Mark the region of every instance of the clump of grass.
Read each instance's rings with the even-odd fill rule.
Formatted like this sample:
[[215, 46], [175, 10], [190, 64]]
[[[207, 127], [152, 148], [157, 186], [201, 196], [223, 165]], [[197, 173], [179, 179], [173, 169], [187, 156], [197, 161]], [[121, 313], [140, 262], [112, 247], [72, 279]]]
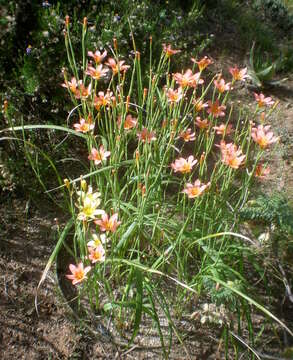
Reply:
[[[277, 318], [246, 294], [249, 282], [244, 270], [245, 259], [255, 250], [249, 248], [251, 240], [239, 233], [239, 213], [247, 201], [250, 189], [256, 177], [264, 177], [265, 173], [261, 160], [265, 151], [278, 140], [270, 130], [267, 120], [274, 108], [274, 100], [255, 93], [256, 109], [253, 115], [249, 116], [229, 102], [229, 92], [248, 77], [246, 69], [230, 68], [231, 82], [225, 81], [219, 73], [209, 80], [204, 75], [211, 61], [208, 57], [191, 60], [189, 69], [171, 75], [170, 68], [174, 57], [180, 56], [180, 51], [165, 43], [159, 60], [152, 57], [152, 38], [149, 44], [149, 67], [146, 80], [142, 77], [141, 56], [133, 39], [134, 56], [130, 62], [122, 59], [119, 52], [120, 45], [115, 38], [112, 46], [106, 50], [86, 49], [87, 21], [85, 17], [82, 29], [82, 60], [76, 59], [70, 36], [70, 18], [65, 19], [65, 38], [69, 67], [64, 73], [64, 87], [68, 90], [73, 106], [66, 127], [52, 125], [12, 127], [13, 131], [41, 128], [64, 131], [84, 140], [87, 157], [84, 163], [86, 170], [79, 178], [62, 180], [55, 167], [59, 183], [65, 197], [70, 219], [46, 268], [42, 280], [71, 228], [74, 228], [73, 247], [69, 250], [75, 261], [69, 267], [67, 276], [78, 289], [80, 297], [86, 297], [92, 310], [102, 317], [111, 316], [118, 332], [125, 337], [129, 327], [133, 330], [127, 341], [132, 344], [138, 334], [143, 316], [150, 317], [156, 326], [165, 358], [170, 350], [163, 333], [159, 315], [164, 314], [169, 327], [169, 337], [174, 331], [181, 344], [183, 342], [171, 316], [171, 293], [178, 305], [179, 298], [188, 301], [188, 293], [199, 295], [217, 291], [222, 286], [217, 299], [229, 309], [229, 303], [220, 299], [236, 297], [241, 299], [237, 306], [239, 319], [243, 310], [247, 319], [251, 340], [253, 336], [248, 302], [252, 304], [280, 323]], [[173, 292], [164, 289], [170, 282], [176, 286]], [[229, 327], [225, 320], [226, 332]], [[54, 162], [48, 159], [53, 168]]]

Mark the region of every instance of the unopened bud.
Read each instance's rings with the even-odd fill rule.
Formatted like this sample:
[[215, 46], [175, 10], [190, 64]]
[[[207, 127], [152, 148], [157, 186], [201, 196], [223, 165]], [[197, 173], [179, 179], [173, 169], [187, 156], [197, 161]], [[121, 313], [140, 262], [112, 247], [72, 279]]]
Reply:
[[86, 180], [82, 179], [81, 182], [81, 188], [85, 193], [87, 189], [87, 184]]
[[148, 91], [148, 89], [146, 88], [144, 88], [143, 95], [144, 98], [146, 98]]
[[126, 112], [128, 112], [129, 104], [130, 100], [130, 96], [128, 94], [126, 101]]
[[86, 27], [87, 25], [87, 17], [84, 17], [83, 22], [83, 26]]
[[152, 36], [149, 37], [150, 44], [152, 44]]
[[201, 155], [200, 160], [200, 167], [202, 165], [205, 159], [205, 153], [204, 151]]
[[140, 60], [140, 52], [138, 51], [136, 51], [136, 57], [139, 62]]
[[69, 25], [70, 19], [69, 15], [66, 15], [65, 18], [65, 24], [68, 28]]
[[117, 40], [118, 39], [114, 38], [113, 37], [114, 48], [117, 52], [118, 47]]
[[4, 112], [7, 112], [8, 108], [8, 101], [6, 100], [4, 100], [3, 107]]

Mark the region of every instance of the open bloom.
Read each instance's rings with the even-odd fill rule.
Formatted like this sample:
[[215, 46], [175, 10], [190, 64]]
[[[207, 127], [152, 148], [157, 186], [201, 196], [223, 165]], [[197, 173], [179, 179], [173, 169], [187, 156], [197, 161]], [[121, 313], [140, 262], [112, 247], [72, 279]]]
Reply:
[[234, 169], [236, 169], [240, 167], [243, 163], [246, 156], [242, 154], [242, 150], [241, 149], [237, 149], [236, 145], [232, 143], [227, 144], [222, 140], [220, 144], [216, 146], [220, 147], [222, 157], [221, 159], [223, 163], [229, 166]]
[[182, 158], [176, 159], [174, 163], [171, 164], [171, 166], [175, 173], [176, 172], [180, 172], [184, 174], [189, 173], [191, 172], [192, 168], [197, 162], [197, 160], [193, 158], [195, 157], [191, 155], [186, 159]]
[[82, 83], [81, 79], [78, 83], [75, 77], [72, 77], [71, 81], [66, 81], [66, 82], [62, 84], [62, 87], [68, 88], [73, 94], [77, 94], [76, 93], [78, 89], [78, 86]]
[[254, 172], [255, 177], [256, 177], [260, 180], [262, 180], [266, 178], [270, 173], [270, 168], [266, 166], [265, 166], [262, 164], [258, 164], [255, 169], [255, 174]]
[[148, 131], [148, 129], [144, 127], [142, 130], [137, 132], [137, 135], [139, 139], [140, 140], [144, 143], [149, 143], [154, 140], [156, 140], [156, 137], [154, 132], [150, 131]]
[[213, 63], [211, 59], [209, 59], [206, 55], [205, 57], [198, 61], [195, 60], [197, 59], [191, 58], [192, 62], [196, 63], [198, 65], [199, 69], [200, 73], [201, 72], [208, 66]]
[[[123, 126], [124, 130], [129, 130], [135, 127], [137, 127], [137, 119], [131, 116], [133, 115], [129, 114], [128, 114], [125, 119]], [[121, 117], [119, 116], [117, 121], [118, 125], [118, 127], [120, 127], [121, 121]]]
[[81, 118], [79, 123], [76, 123], [73, 125], [76, 131], [79, 132], [86, 133], [94, 129], [95, 125], [90, 121], [87, 121], [83, 118]]
[[94, 105], [97, 110], [99, 110], [103, 105], [103, 107], [110, 106], [115, 97], [113, 97], [113, 93], [109, 91], [106, 92], [106, 95], [103, 91], [99, 91], [98, 94], [98, 96], [95, 95], [94, 100]]
[[214, 84], [216, 88], [217, 88], [220, 93], [222, 93], [226, 91], [229, 91], [231, 88], [231, 83], [226, 83], [224, 79], [220, 78], [221, 79], [214, 80]]
[[223, 123], [218, 126], [214, 126], [213, 128], [216, 132], [216, 134], [224, 136], [224, 135], [228, 135], [232, 133], [234, 131], [231, 124], [226, 125], [226, 124]]
[[197, 116], [195, 121], [195, 125], [201, 129], [201, 130], [206, 129], [208, 129], [210, 125], [209, 121], [207, 120], [209, 119], [200, 120], [202, 119], [198, 116]]
[[101, 245], [106, 243], [107, 239], [105, 234], [101, 234], [99, 237], [98, 235], [93, 233], [92, 236], [92, 240], [91, 240], [87, 243], [87, 247], [90, 248], [95, 248]]
[[107, 213], [103, 214], [101, 220], [95, 220], [95, 224], [99, 225], [101, 231], [109, 231], [114, 233], [117, 229], [117, 228], [121, 223], [121, 221], [118, 221], [118, 213], [113, 214], [109, 219], [109, 217]]
[[170, 89], [172, 88], [167, 89], [166, 94], [168, 101], [168, 102], [175, 103], [179, 102], [182, 98], [183, 96], [182, 92], [182, 88], [180, 87], [176, 90]]
[[91, 84], [87, 87], [81, 82], [80, 81], [78, 90], [74, 93], [76, 98], [78, 99], [85, 100], [91, 95]]
[[208, 107], [208, 103], [206, 101], [205, 103], [201, 100], [197, 99], [196, 98], [193, 102], [195, 110], [196, 111], [198, 112], [202, 110], [207, 107]]
[[90, 261], [94, 264], [97, 262], [104, 262], [105, 260], [105, 251], [102, 245], [103, 244], [101, 244], [94, 248], [91, 248], [93, 247], [88, 248], [89, 252], [89, 256], [88, 257]]
[[92, 51], [88, 51], [88, 56], [93, 58], [96, 63], [97, 64], [101, 63], [107, 55], [107, 51], [106, 50], [102, 53], [98, 50], [96, 50], [94, 54]]
[[257, 102], [259, 108], [267, 106], [270, 106], [274, 104], [274, 102], [271, 97], [265, 97], [265, 95], [261, 93], [260, 94], [254, 93], [255, 99]]
[[103, 77], [105, 77], [109, 70], [108, 68], [103, 67], [103, 65], [101, 64], [96, 67], [90, 66], [88, 66], [88, 68], [86, 72], [86, 74], [90, 75], [93, 79], [98, 80]]
[[193, 74], [191, 69], [187, 69], [185, 73], [184, 74], [178, 73], [173, 74], [173, 77], [177, 84], [179, 84], [182, 88], [187, 87], [196, 87], [198, 83], [199, 84], [201, 84], [205, 81], [202, 79], [200, 79], [200, 73], [197, 73]]
[[219, 105], [219, 101], [218, 99], [213, 103], [210, 101], [208, 101], [209, 108], [208, 108], [207, 112], [212, 115], [216, 118], [225, 116], [225, 112], [224, 111], [226, 108], [227, 107], [223, 105]]
[[103, 210], [98, 208], [101, 202], [100, 196], [102, 195], [98, 192], [93, 193], [92, 188], [90, 185], [87, 192], [83, 191], [76, 192], [78, 193], [80, 202], [76, 205], [78, 206], [80, 211], [78, 215], [78, 220], [86, 221], [94, 219], [98, 216], [103, 214], [106, 212]]
[[181, 52], [181, 50], [178, 50], [172, 49], [170, 44], [169, 43], [166, 47], [166, 44], [163, 44], [163, 50], [166, 54], [167, 57], [171, 57], [173, 55]]
[[124, 65], [125, 61], [120, 61], [117, 63], [114, 58], [109, 58], [105, 65], [109, 66], [112, 70], [114, 76], [115, 75], [119, 72], [123, 72], [123, 73], [127, 71], [130, 67], [129, 65]]
[[193, 183], [188, 183], [187, 182], [186, 187], [182, 192], [187, 194], [189, 198], [194, 198], [199, 196], [210, 186], [210, 182], [209, 182], [206, 184], [201, 183], [199, 179], [198, 179], [192, 184]]
[[274, 137], [274, 135], [272, 131], [270, 131], [270, 125], [265, 126], [261, 125], [260, 124], [257, 128], [253, 127], [251, 130], [251, 135], [253, 139], [262, 149], [266, 149], [269, 145], [274, 143], [278, 141], [280, 137]]
[[234, 81], [246, 81], [244, 80], [250, 76], [247, 73], [247, 68], [239, 69], [236, 65], [234, 68], [230, 67], [229, 70], [232, 76]]
[[71, 272], [71, 274], [66, 275], [67, 278], [71, 280], [72, 280], [72, 284], [75, 285], [81, 282], [88, 277], [86, 275], [91, 269], [91, 267], [89, 266], [85, 268], [84, 267], [82, 262], [81, 262], [76, 266], [72, 264], [69, 265], [69, 268]]
[[180, 136], [185, 142], [194, 141], [195, 139], [195, 133], [194, 131], [193, 133], [191, 128], [189, 128], [185, 131], [181, 132]]
[[103, 145], [101, 145], [98, 151], [96, 148], [92, 148], [91, 150], [91, 154], [88, 157], [89, 160], [93, 160], [95, 165], [99, 165], [101, 162], [106, 160], [110, 155], [111, 154], [110, 151], [105, 151], [105, 149]]

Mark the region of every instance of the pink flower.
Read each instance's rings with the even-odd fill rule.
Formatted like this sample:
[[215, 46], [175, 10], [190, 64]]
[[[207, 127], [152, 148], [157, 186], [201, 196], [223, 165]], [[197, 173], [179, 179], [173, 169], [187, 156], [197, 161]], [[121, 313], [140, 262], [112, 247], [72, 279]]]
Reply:
[[86, 72], [86, 74], [90, 75], [93, 79], [98, 80], [103, 77], [105, 77], [109, 69], [105, 68], [104, 69], [102, 64], [96, 67], [88, 66], [88, 68]]
[[216, 87], [220, 93], [222, 93], [226, 91], [229, 91], [231, 88], [231, 83], [225, 83], [225, 80], [221, 78], [214, 81], [215, 88]]
[[178, 103], [182, 98], [183, 96], [182, 92], [182, 88], [180, 87], [176, 90], [170, 89], [172, 88], [167, 89], [166, 93], [167, 99], [168, 97], [168, 102], [174, 103]]
[[[88, 122], [83, 118], [81, 118], [79, 123], [77, 123], [73, 125], [76, 131], [79, 132], [86, 133], [94, 129], [95, 125], [89, 121]], [[89, 118], [90, 120], [90, 117]]]
[[195, 125], [201, 129], [201, 130], [206, 129], [208, 129], [210, 125], [210, 122], [209, 124], [208, 119], [200, 120], [202, 119], [198, 116], [197, 116], [195, 121]]
[[206, 184], [202, 184], [199, 179], [195, 181], [194, 184], [190, 183], [188, 183], [187, 182], [186, 187], [182, 192], [187, 194], [189, 198], [194, 198], [199, 196], [210, 186], [210, 182], [209, 182]]
[[88, 157], [89, 160], [93, 160], [95, 165], [98, 165], [107, 159], [110, 155], [111, 154], [110, 151], [105, 151], [104, 147], [102, 144], [99, 149], [99, 152], [97, 149], [93, 148], [91, 149], [91, 153]]
[[87, 278], [86, 275], [91, 269], [91, 267], [89, 266], [85, 268], [84, 267], [82, 262], [81, 262], [76, 266], [72, 264], [69, 265], [69, 268], [72, 274], [70, 274], [66, 275], [67, 278], [71, 280], [72, 280], [72, 284], [75, 285], [81, 282], [85, 279]]
[[114, 76], [115, 75], [120, 71], [121, 72], [125, 72], [131, 67], [128, 65], [124, 65], [125, 61], [120, 61], [117, 63], [114, 58], [109, 58], [105, 65], [109, 66], [112, 70]]
[[101, 54], [102, 53], [98, 50], [96, 50], [94, 54], [92, 51], [88, 51], [88, 56], [93, 58], [96, 63], [97, 64], [101, 63], [106, 56], [107, 56], [107, 52], [106, 50]]
[[76, 94], [78, 87], [82, 82], [81, 79], [78, 83], [75, 77], [72, 77], [71, 81], [66, 81], [66, 82], [62, 84], [62, 87], [68, 88], [73, 94]]
[[274, 104], [274, 102], [271, 97], [265, 97], [264, 94], [260, 93], [261, 94], [254, 93], [255, 99], [257, 101], [258, 105], [259, 108], [267, 106], [270, 106]]
[[106, 94], [102, 91], [100, 91], [99, 93], [98, 91], [98, 96], [95, 95], [94, 100], [94, 105], [97, 110], [100, 110], [101, 107], [104, 106], [102, 107], [110, 106], [113, 101], [114, 101], [115, 97], [113, 97], [113, 93], [109, 91], [108, 90]]
[[78, 99], [86, 100], [91, 94], [91, 84], [87, 87], [86, 88], [82, 82], [79, 83], [79, 87], [78, 89], [75, 93], [75, 97]]
[[200, 73], [193, 74], [191, 69], [188, 69], [184, 74], [178, 73], [173, 74], [173, 77], [176, 82], [176, 83], [180, 85], [180, 87], [184, 88], [189, 86], [190, 87], [196, 87], [198, 83], [199, 84], [201, 84], [205, 81], [201, 79], [200, 78]]
[[255, 174], [254, 172], [255, 177], [256, 177], [260, 180], [264, 180], [270, 173], [270, 168], [266, 166], [266, 167], [262, 164], [258, 164], [255, 169]]
[[223, 123], [218, 126], [214, 126], [213, 129], [216, 130], [216, 134], [224, 136], [224, 135], [228, 135], [232, 133], [234, 131], [231, 124], [226, 125], [226, 124]]
[[117, 229], [117, 228], [121, 223], [121, 221], [118, 221], [118, 213], [113, 214], [109, 219], [108, 213], [107, 215], [106, 213], [102, 215], [102, 219], [101, 220], [97, 220], [93, 221], [99, 226], [101, 231], [110, 231], [114, 233]]
[[[124, 124], [123, 126], [124, 130], [129, 130], [135, 127], [137, 127], [137, 119], [131, 116], [133, 115], [129, 114], [128, 114], [125, 119]], [[120, 127], [121, 121], [121, 117], [119, 116], [117, 121], [118, 125], [118, 127]]]
[[207, 110], [208, 114], [211, 114], [216, 118], [225, 116], [225, 112], [224, 111], [226, 108], [227, 107], [223, 105], [219, 105], [219, 101], [218, 99], [213, 103], [210, 101], [208, 101], [209, 109]]
[[236, 145], [232, 143], [227, 144], [222, 140], [220, 144], [216, 146], [220, 147], [222, 157], [221, 159], [224, 164], [229, 166], [234, 169], [236, 169], [240, 167], [243, 163], [246, 155], [242, 155], [242, 153], [241, 149], [237, 149]]
[[208, 66], [213, 63], [211, 59], [209, 59], [206, 55], [205, 57], [198, 61], [195, 60], [197, 59], [191, 58], [192, 62], [196, 63], [198, 66], [201, 73], [207, 66]]
[[197, 162], [197, 160], [193, 158], [195, 157], [191, 155], [186, 159], [185, 159], [181, 157], [181, 158], [175, 160], [175, 162], [171, 164], [171, 166], [175, 173], [176, 172], [180, 172], [184, 174], [189, 173], [191, 172], [192, 168]]
[[97, 262], [104, 262], [105, 260], [105, 251], [102, 245], [103, 244], [101, 244], [96, 247], [93, 248], [91, 247], [88, 248], [89, 252], [89, 256], [88, 257], [94, 265]]
[[156, 140], [156, 137], [154, 132], [150, 131], [148, 131], [148, 129], [144, 127], [142, 130], [137, 132], [137, 135], [139, 139], [140, 140], [144, 143], [149, 143], [154, 140]]
[[250, 76], [247, 73], [247, 68], [244, 68], [240, 70], [236, 65], [234, 68], [230, 67], [229, 70], [232, 76], [234, 81], [246, 81], [244, 80]]
[[192, 133], [192, 129], [190, 128], [189, 128], [185, 131], [181, 132], [180, 136], [185, 142], [194, 141], [195, 139], [195, 132]]
[[181, 52], [181, 50], [178, 50], [172, 49], [170, 44], [169, 43], [166, 47], [166, 44], [163, 44], [163, 50], [166, 54], [167, 57], [171, 57], [173, 55]]
[[279, 139], [279, 137], [274, 137], [274, 136], [273, 132], [268, 129], [270, 129], [270, 125], [265, 126], [261, 125], [259, 125], [256, 129], [255, 127], [251, 129], [251, 135], [253, 139], [262, 149], [266, 149], [269, 145], [274, 143], [278, 141]]
[[201, 100], [197, 99], [196, 98], [193, 102], [195, 109], [196, 112], [198, 112], [202, 110], [207, 107], [208, 107], [208, 103], [205, 103]]

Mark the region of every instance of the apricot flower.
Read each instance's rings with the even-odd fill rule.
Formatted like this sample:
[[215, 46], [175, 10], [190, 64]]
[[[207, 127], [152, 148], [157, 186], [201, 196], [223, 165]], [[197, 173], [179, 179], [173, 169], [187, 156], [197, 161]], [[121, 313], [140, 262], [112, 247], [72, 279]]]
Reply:
[[94, 105], [97, 110], [98, 110], [103, 106], [105, 107], [111, 105], [111, 102], [114, 101], [115, 97], [113, 97], [113, 93], [109, 91], [108, 90], [106, 94], [102, 91], [100, 91], [99, 93], [98, 91], [98, 96], [95, 95], [94, 100]]
[[195, 109], [195, 111], [199, 112], [200, 111], [207, 107], [208, 107], [208, 103], [205, 103], [201, 100], [195, 99], [193, 102]]
[[62, 87], [68, 88], [73, 94], [76, 94], [78, 87], [82, 82], [81, 79], [78, 83], [75, 77], [72, 77], [71, 81], [64, 81], [66, 82], [62, 84]]
[[192, 133], [192, 129], [190, 128], [189, 128], [185, 131], [181, 132], [180, 136], [185, 142], [194, 141], [195, 139], [195, 132]]
[[154, 140], [156, 140], [156, 137], [154, 132], [150, 131], [148, 131], [148, 129], [144, 127], [142, 130], [137, 132], [137, 135], [139, 139], [140, 140], [144, 143], [149, 143]]
[[199, 196], [202, 195], [205, 190], [210, 186], [210, 182], [209, 182], [206, 184], [202, 184], [198, 178], [192, 185], [192, 183], [188, 183], [187, 182], [186, 187], [182, 192], [187, 194], [189, 198], [194, 198]]
[[182, 98], [183, 96], [182, 92], [182, 88], [180, 87], [176, 90], [170, 89], [172, 88], [167, 89], [166, 94], [168, 101], [168, 102], [175, 103], [179, 102]]
[[197, 160], [193, 158], [195, 157], [191, 155], [186, 159], [185, 159], [181, 157], [181, 158], [175, 160], [175, 162], [171, 164], [171, 166], [175, 173], [176, 172], [180, 172], [184, 174], [189, 173], [191, 172], [192, 168], [197, 162]]
[[86, 72], [86, 74], [90, 75], [94, 80], [98, 80], [103, 77], [105, 77], [109, 69], [105, 68], [104, 69], [102, 64], [96, 67], [88, 66], [88, 68]]
[[173, 55], [181, 52], [181, 50], [178, 50], [172, 49], [170, 44], [169, 43], [166, 47], [166, 44], [163, 44], [163, 50], [166, 54], [167, 57], [171, 57]]
[[208, 129], [210, 125], [210, 122], [209, 124], [208, 119], [200, 120], [202, 119], [198, 116], [197, 116], [195, 121], [195, 125], [201, 129], [201, 130], [206, 129]]
[[[124, 130], [129, 130], [137, 126], [137, 119], [131, 116], [133, 115], [129, 114], [128, 114], [125, 119], [123, 126]], [[118, 125], [119, 128], [121, 124], [121, 117], [119, 116], [117, 121]]]
[[247, 68], [239, 69], [236, 65], [234, 68], [230, 67], [229, 70], [232, 76], [234, 81], [246, 81], [244, 80], [250, 76], [247, 73]]
[[109, 219], [109, 217], [107, 213], [103, 214], [101, 220], [94, 220], [95, 224], [99, 225], [101, 231], [109, 231], [114, 233], [117, 229], [117, 228], [121, 223], [121, 221], [118, 221], [118, 213], [113, 214]]
[[89, 121], [88, 122], [83, 118], [81, 118], [79, 123], [77, 123], [73, 125], [76, 131], [79, 132], [86, 133], [94, 129], [95, 125]]
[[89, 160], [93, 160], [95, 165], [98, 165], [107, 159], [110, 155], [111, 154], [110, 151], [105, 151], [105, 149], [103, 145], [101, 145], [98, 151], [96, 148], [92, 148], [91, 150], [91, 154], [88, 157]]
[[102, 53], [98, 50], [96, 50], [94, 54], [92, 51], [88, 51], [88, 56], [93, 58], [96, 63], [97, 64], [101, 63], [106, 56], [107, 56], [107, 52], [106, 50], [101, 54]]
[[173, 77], [177, 84], [181, 86], [182, 88], [187, 87], [195, 87], [198, 85], [196, 84], [201, 84], [205, 81], [202, 79], [200, 79], [200, 73], [197, 73], [193, 74], [191, 69], [188, 69], [184, 74], [178, 73], [173, 74]]
[[228, 135], [232, 133], [233, 131], [232, 125], [230, 124], [227, 125], [223, 123], [218, 126], [214, 126], [213, 129], [216, 130], [216, 134], [224, 136], [224, 135]]
[[270, 131], [270, 125], [265, 126], [261, 125], [260, 124], [257, 128], [253, 127], [251, 130], [251, 135], [253, 139], [262, 149], [266, 149], [269, 145], [274, 143], [278, 141], [279, 139], [278, 137], [274, 137], [274, 135], [272, 131]]
[[271, 97], [265, 97], [265, 95], [261, 93], [260, 94], [254, 93], [255, 99], [257, 103], [259, 108], [267, 106], [270, 106], [274, 104], [274, 102]]
[[131, 67], [128, 65], [124, 65], [125, 61], [120, 61], [117, 63], [114, 58], [109, 58], [107, 62], [105, 64], [111, 68], [114, 76], [115, 75], [120, 71], [121, 72], [125, 72]]
[[222, 93], [226, 91], [229, 91], [231, 88], [231, 83], [225, 83], [225, 80], [221, 78], [214, 81], [215, 88], [216, 87], [220, 93]]
[[81, 262], [76, 266], [72, 264], [69, 265], [69, 268], [71, 272], [71, 274], [66, 275], [67, 278], [71, 280], [72, 280], [72, 284], [75, 285], [81, 282], [88, 277], [86, 275], [91, 269], [91, 267], [89, 266], [85, 268], [84, 267], [82, 262]]
[[199, 69], [200, 73], [201, 72], [208, 66], [213, 63], [211, 59], [209, 59], [206, 55], [205, 57], [198, 61], [195, 60], [197, 59], [191, 58], [192, 62], [196, 63], [198, 65]]
[[104, 262], [105, 260], [105, 251], [102, 245], [103, 244], [101, 244], [94, 248], [91, 248], [93, 247], [88, 248], [89, 252], [89, 256], [88, 257], [90, 261], [94, 264], [97, 262]]
[[222, 157], [221, 159], [223, 163], [229, 166], [234, 169], [236, 169], [240, 167], [243, 163], [246, 156], [242, 154], [242, 150], [241, 149], [237, 149], [236, 145], [232, 143], [227, 144], [222, 140], [220, 144], [216, 146], [220, 147]]
[[207, 112], [212, 115], [216, 118], [225, 116], [225, 112], [224, 111], [226, 108], [227, 107], [223, 105], [219, 105], [219, 101], [218, 99], [213, 103], [210, 101], [208, 101], [209, 109], [208, 108]]
[[255, 177], [256, 177], [260, 180], [262, 180], [266, 178], [270, 173], [270, 168], [266, 166], [266, 167], [262, 164], [258, 164], [255, 169], [255, 174], [254, 172]]

